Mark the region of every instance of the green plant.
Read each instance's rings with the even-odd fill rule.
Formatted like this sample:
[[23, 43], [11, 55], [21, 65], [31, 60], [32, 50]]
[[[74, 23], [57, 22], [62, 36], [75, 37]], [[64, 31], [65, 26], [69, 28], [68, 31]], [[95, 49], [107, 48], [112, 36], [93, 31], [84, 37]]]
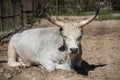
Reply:
[[111, 14], [102, 14], [104, 15], [100, 15], [100, 17], [96, 20], [100, 21], [107, 20], [120, 20], [120, 14], [119, 16], [115, 16]]
[[37, 17], [32, 17], [32, 18], [28, 20], [28, 24], [32, 24], [39, 20], [41, 20]]

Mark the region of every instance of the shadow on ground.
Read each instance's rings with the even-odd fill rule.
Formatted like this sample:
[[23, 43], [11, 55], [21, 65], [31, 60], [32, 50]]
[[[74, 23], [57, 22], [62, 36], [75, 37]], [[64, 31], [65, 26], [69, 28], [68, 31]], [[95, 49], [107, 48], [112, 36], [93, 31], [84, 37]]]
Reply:
[[88, 76], [88, 72], [94, 70], [99, 67], [103, 67], [107, 65], [108, 64], [89, 64], [88, 62], [84, 61], [83, 60], [81, 67], [79, 68], [75, 67], [75, 71], [79, 74], [81, 74], [85, 76]]

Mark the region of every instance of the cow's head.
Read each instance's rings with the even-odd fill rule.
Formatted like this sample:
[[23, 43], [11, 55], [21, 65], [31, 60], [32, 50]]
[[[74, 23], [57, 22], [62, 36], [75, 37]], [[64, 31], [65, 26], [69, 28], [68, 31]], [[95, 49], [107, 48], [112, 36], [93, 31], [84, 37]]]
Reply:
[[63, 48], [62, 51], [63, 50], [66, 49], [68, 53], [78, 53], [79, 51], [79, 46], [82, 35], [82, 28], [78, 27], [78, 24], [74, 23], [70, 24], [65, 24], [64, 27], [60, 28], [60, 33], [63, 38], [63, 44], [59, 49], [61, 50], [60, 48], [62, 47]]
[[83, 26], [84, 26], [89, 23], [95, 19], [99, 12], [99, 8], [98, 8], [95, 15], [93, 17], [83, 21], [79, 23], [66, 23], [56, 20], [50, 19], [52, 18], [47, 17], [48, 20], [54, 24], [60, 27], [60, 33], [63, 38], [63, 45], [58, 49], [63, 51], [66, 50], [67, 50], [69, 54], [70, 53], [78, 53], [79, 52], [79, 48], [80, 42], [82, 35], [82, 30]]

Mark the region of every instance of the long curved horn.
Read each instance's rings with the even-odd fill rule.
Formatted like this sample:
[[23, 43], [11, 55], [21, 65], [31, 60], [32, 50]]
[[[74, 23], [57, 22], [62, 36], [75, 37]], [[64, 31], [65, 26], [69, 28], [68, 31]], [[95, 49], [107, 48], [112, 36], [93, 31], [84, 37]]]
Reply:
[[64, 27], [65, 23], [51, 18], [47, 13], [46, 9], [48, 5], [45, 7], [45, 5], [42, 5], [42, 10], [41, 10], [43, 15], [44, 15], [45, 18], [53, 24], [59, 27]]
[[96, 18], [99, 13], [100, 9], [100, 7], [98, 7], [94, 16], [90, 18], [79, 23], [79, 26], [82, 27], [83, 27], [91, 22]]
[[54, 24], [59, 27], [64, 27], [65, 25], [66, 24], [62, 22], [51, 18], [48, 16], [46, 17], [48, 21], [49, 21], [53, 24]]

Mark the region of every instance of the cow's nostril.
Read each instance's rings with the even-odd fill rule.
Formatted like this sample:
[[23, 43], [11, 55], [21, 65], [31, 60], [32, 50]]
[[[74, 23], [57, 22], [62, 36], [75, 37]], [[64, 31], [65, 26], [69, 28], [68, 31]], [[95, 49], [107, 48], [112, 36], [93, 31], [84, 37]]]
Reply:
[[76, 48], [76, 53], [78, 50], [78, 48]]
[[72, 53], [76, 53], [78, 50], [78, 48], [70, 48], [70, 50]]

